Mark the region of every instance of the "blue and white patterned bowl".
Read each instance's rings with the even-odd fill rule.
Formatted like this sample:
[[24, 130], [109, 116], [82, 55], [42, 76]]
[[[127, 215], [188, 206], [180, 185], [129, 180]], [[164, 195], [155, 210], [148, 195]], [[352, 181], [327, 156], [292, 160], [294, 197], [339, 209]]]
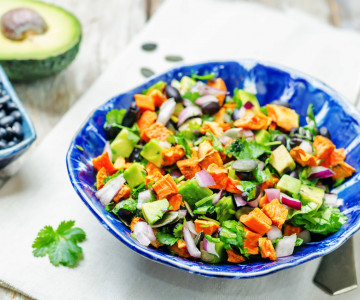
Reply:
[[9, 164], [14, 161], [24, 153], [36, 139], [36, 134], [34, 126], [28, 114], [25, 109], [8, 79], [2, 67], [0, 65], [0, 82], [3, 84], [4, 88], [11, 99], [18, 107], [23, 119], [22, 124], [23, 129], [24, 133], [24, 137], [22, 141], [12, 147], [6, 149], [0, 150], [0, 169], [4, 168]]
[[[354, 107], [348, 104], [342, 96], [321, 82], [307, 75], [281, 66], [249, 60], [214, 62], [179, 67], [153, 78], [141, 86], [113, 98], [98, 108], [89, 119], [77, 133], [69, 148], [67, 155], [67, 166], [70, 179], [73, 186], [83, 201], [103, 225], [116, 237], [131, 249], [148, 258], [170, 266], [205, 276], [214, 277], [237, 278], [248, 278], [261, 276], [292, 267], [329, 253], [337, 248], [353, 235], [360, 227], [360, 185], [359, 181], [360, 159], [360, 116]], [[94, 195], [95, 172], [91, 163], [91, 159], [101, 154], [105, 143], [105, 133], [103, 129], [106, 113], [110, 110], [116, 108], [127, 108], [133, 100], [133, 95], [139, 93], [161, 79], [169, 84], [173, 78], [178, 79], [185, 75], [198, 74], [206, 74], [214, 72], [223, 79], [229, 91], [239, 88], [248, 87], [256, 88], [258, 100], [262, 106], [276, 99], [288, 100], [291, 105], [300, 115], [301, 123], [304, 123], [307, 109], [310, 102], [314, 105], [318, 126], [327, 126], [337, 147], [344, 147], [347, 155], [346, 161], [356, 169], [356, 174], [338, 189], [339, 197], [344, 199], [342, 210], [349, 218], [345, 225], [336, 233], [317, 242], [313, 242], [297, 248], [292, 256], [280, 258], [276, 261], [270, 262], [254, 262], [236, 265], [232, 264], [213, 265], [194, 261], [174, 256], [157, 249], [144, 247], [131, 237], [129, 229], [111, 214], [107, 212]], [[83, 151], [78, 146], [82, 147]]]

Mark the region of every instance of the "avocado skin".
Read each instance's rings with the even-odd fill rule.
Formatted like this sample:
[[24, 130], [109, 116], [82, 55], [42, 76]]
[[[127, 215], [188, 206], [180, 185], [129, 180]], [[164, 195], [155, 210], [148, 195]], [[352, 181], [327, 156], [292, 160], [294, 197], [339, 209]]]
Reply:
[[79, 41], [71, 48], [65, 52], [56, 56], [49, 57], [44, 59], [26, 60], [0, 60], [0, 64], [4, 69], [8, 77], [14, 82], [30, 82], [51, 76], [63, 70], [69, 66], [71, 62], [75, 59], [79, 50], [81, 39], [80, 35]]

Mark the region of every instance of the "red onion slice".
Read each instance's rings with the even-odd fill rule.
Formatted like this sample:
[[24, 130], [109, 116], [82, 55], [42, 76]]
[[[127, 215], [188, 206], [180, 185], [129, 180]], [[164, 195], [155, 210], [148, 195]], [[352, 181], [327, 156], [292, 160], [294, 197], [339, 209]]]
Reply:
[[240, 194], [234, 194], [235, 204], [236, 202], [237, 207], [241, 207], [247, 205], [248, 203], [248, 202], [244, 200]]
[[216, 195], [212, 200], [212, 205], [215, 205], [221, 198], [224, 192], [224, 189], [221, 189], [217, 195], [216, 193]]
[[298, 234], [299, 235], [297, 236], [303, 240], [303, 244], [305, 244], [311, 242], [311, 235], [309, 231], [308, 230], [304, 230], [302, 231]]
[[194, 103], [190, 100], [186, 98], [183, 98], [183, 105], [186, 107], [190, 106], [194, 106]]
[[277, 245], [275, 250], [277, 258], [278, 257], [284, 257], [292, 255], [295, 247], [296, 239], [296, 234], [294, 234], [290, 236], [285, 236], [281, 239], [279, 241]]
[[252, 103], [249, 101], [247, 101], [243, 106], [244, 108], [250, 110], [254, 107], [253, 103]]
[[189, 230], [192, 234], [197, 235], [198, 233], [196, 232], [196, 228], [194, 222], [192, 221], [187, 221], [186, 223]]
[[201, 253], [199, 249], [196, 246], [193, 238], [189, 230], [188, 226], [188, 222], [187, 222], [183, 225], [182, 232], [183, 230], [183, 235], [186, 246], [189, 253], [192, 257], [199, 258], [201, 257]]
[[319, 179], [326, 178], [330, 177], [334, 175], [334, 172], [330, 169], [321, 166], [317, 166], [315, 167], [311, 167], [310, 172], [308, 176], [309, 179]]
[[272, 241], [273, 240], [277, 238], [281, 238], [283, 235], [282, 236], [282, 231], [276, 226], [275, 225], [271, 225], [272, 228], [267, 233], [267, 235], [268, 239]]
[[211, 102], [218, 102], [218, 99], [213, 95], [204, 95], [206, 96], [199, 97], [199, 98], [195, 100], [195, 103], [200, 106], [201, 106], [206, 103]]
[[202, 85], [197, 87], [197, 91], [198, 91], [200, 95], [225, 95], [229, 94], [229, 92], [206, 85]]
[[283, 193], [281, 193], [281, 203], [282, 203], [287, 206], [296, 210], [301, 210], [301, 207], [302, 205], [300, 201], [289, 196]]
[[168, 122], [175, 111], [176, 102], [175, 102], [174, 98], [171, 98], [167, 100], [160, 106], [160, 109], [157, 120], [155, 121], [165, 126]]
[[244, 137], [248, 140], [255, 140], [255, 136], [253, 132], [250, 130], [243, 130], [242, 135], [240, 135]]
[[270, 188], [272, 189], [265, 189], [265, 192], [267, 196], [268, 201], [270, 202], [275, 199], [278, 199], [280, 202], [280, 189]]
[[145, 246], [149, 246], [150, 243], [155, 241], [156, 239], [152, 228], [145, 222], [140, 221], [135, 224], [133, 233], [138, 241], [143, 245]]
[[182, 218], [186, 217], [187, 213], [187, 210], [185, 209], [181, 209], [183, 210], [179, 210], [178, 213], [180, 218]]
[[143, 204], [151, 200], [152, 196], [152, 194], [151, 190], [147, 190], [142, 192], [141, 191], [138, 195], [138, 198], [137, 209], [140, 210], [142, 209], [142, 204]]
[[215, 247], [215, 243], [213, 242], [208, 241], [206, 238], [204, 238], [203, 243], [203, 249], [210, 254], [214, 255], [218, 257], [219, 257], [219, 254], [216, 252]]
[[262, 193], [260, 193], [258, 197], [254, 200], [247, 202], [248, 205], [255, 208], [258, 207], [259, 201], [262, 196]]
[[177, 126], [180, 127], [184, 122], [190, 118], [197, 116], [201, 116], [202, 113], [200, 108], [196, 106], [189, 106], [182, 110], [180, 114], [179, 114]]
[[313, 149], [311, 144], [310, 143], [310, 142], [304, 140], [304, 142], [303, 140], [299, 146], [301, 149], [309, 154], [312, 154], [313, 153]]
[[111, 161], [112, 161], [113, 155], [110, 145], [110, 143], [108, 140], [105, 144], [103, 152], [107, 152]]
[[95, 193], [96, 196], [105, 207], [114, 197], [122, 187], [125, 182], [125, 180], [122, 174], [121, 174], [107, 183], [106, 185]]
[[195, 175], [196, 180], [200, 187], [207, 187], [212, 186], [216, 184], [214, 180], [210, 174], [204, 169], [199, 172], [198, 171]]

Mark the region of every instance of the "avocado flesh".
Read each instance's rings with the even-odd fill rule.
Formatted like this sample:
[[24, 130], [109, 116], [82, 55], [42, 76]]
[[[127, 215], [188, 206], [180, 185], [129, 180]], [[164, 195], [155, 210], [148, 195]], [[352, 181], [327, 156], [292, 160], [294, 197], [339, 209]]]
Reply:
[[30, 81], [49, 76], [54, 74], [66, 68], [75, 57], [78, 51], [81, 38], [81, 26], [78, 20], [71, 14], [61, 8], [41, 2], [30, 0], [2, 0], [0, 3], [0, 17], [10, 10], [17, 8], [23, 7], [31, 9], [39, 13], [45, 21], [48, 27], [47, 31], [44, 34], [34, 35], [21, 41], [14, 41], [7, 38], [0, 31], [0, 64], [5, 70], [10, 79], [20, 81]]
[[212, 195], [213, 191], [207, 187], [200, 187], [196, 180], [194, 178], [182, 184], [179, 188], [179, 192], [182, 196], [183, 200], [187, 202], [193, 209], [194, 207], [196, 202], [204, 198]]
[[110, 145], [113, 154], [113, 158], [114, 162], [119, 156], [126, 158], [128, 158], [131, 154], [136, 144], [136, 143], [141, 139], [125, 128], [123, 128]]
[[293, 170], [295, 169], [296, 165], [294, 161], [288, 151], [284, 145], [281, 145], [275, 149], [271, 154], [271, 158], [270, 163], [276, 170], [280, 175], [282, 175], [284, 170], [289, 167], [292, 171]]
[[140, 153], [140, 155], [158, 167], [161, 167], [162, 163], [162, 152], [164, 149], [159, 143], [157, 140], [151, 139], [143, 148], [143, 149]]
[[305, 185], [301, 185], [300, 192], [300, 194], [303, 200], [305, 200], [313, 202], [316, 204], [317, 204], [317, 210], [322, 205], [324, 196], [325, 194], [324, 190], [320, 188]]
[[124, 173], [124, 177], [131, 188], [134, 188], [145, 182], [146, 173], [144, 167], [141, 165], [137, 163], [135, 163], [129, 167]]
[[277, 184], [277, 188], [281, 190], [283, 192], [287, 192], [291, 194], [296, 194], [299, 192], [301, 184], [301, 181], [288, 175], [283, 175], [280, 180]]
[[258, 131], [255, 134], [255, 141], [260, 144], [264, 144], [265, 143], [270, 142], [271, 136], [269, 132], [263, 129]]
[[161, 199], [163, 200], [158, 200], [153, 202], [149, 202], [142, 204], [142, 212], [144, 217], [148, 224], [153, 225], [156, 221], [160, 220], [165, 213], [168, 208], [169, 204], [168, 200], [166, 199]]

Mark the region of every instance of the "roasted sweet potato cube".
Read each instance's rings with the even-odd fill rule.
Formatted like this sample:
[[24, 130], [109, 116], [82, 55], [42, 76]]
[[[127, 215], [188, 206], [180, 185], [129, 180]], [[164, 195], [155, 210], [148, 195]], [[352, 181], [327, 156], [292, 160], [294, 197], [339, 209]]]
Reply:
[[162, 153], [163, 157], [162, 167], [163, 166], [170, 166], [174, 164], [185, 156], [185, 153], [181, 145], [177, 145], [175, 146], [170, 148], [164, 149]]
[[245, 238], [243, 241], [245, 249], [246, 247], [249, 254], [256, 255], [259, 253], [258, 241], [260, 237], [261, 238], [262, 235], [254, 232], [249, 229], [245, 227]]
[[293, 159], [303, 167], [308, 166], [312, 167], [317, 165], [317, 158], [314, 156], [306, 152], [298, 146], [296, 147], [295, 147], [290, 150], [290, 154]]
[[263, 235], [271, 229], [271, 225], [272, 223], [271, 219], [266, 216], [257, 206], [256, 208], [247, 215], [243, 215], [240, 217], [240, 221], [253, 231], [260, 234], [261, 235]]
[[289, 131], [294, 127], [299, 127], [299, 119], [298, 115], [295, 110], [283, 106], [272, 104], [271, 104], [266, 105], [268, 116], [269, 117], [280, 127], [287, 131]]
[[163, 125], [159, 123], [155, 123], [153, 124], [143, 132], [142, 137], [145, 142], [149, 142], [151, 138], [152, 139], [156, 139], [162, 141], [167, 141], [170, 135], [172, 135], [172, 132], [169, 130]]
[[285, 223], [288, 212], [288, 209], [286, 208], [281, 204], [280, 203], [278, 199], [274, 199], [269, 203], [264, 206], [262, 210], [271, 220], [274, 225], [281, 229], [283, 224]]
[[177, 241], [173, 246], [169, 246], [169, 249], [176, 253], [178, 256], [186, 258], [190, 257], [190, 255], [188, 251], [184, 240], [181, 239]]
[[126, 199], [130, 196], [130, 192], [131, 190], [129, 186], [125, 185], [122, 186], [122, 187], [116, 195], [114, 196], [113, 200], [116, 204], [117, 203], [122, 199]]
[[268, 117], [264, 114], [259, 111], [246, 110], [245, 114], [239, 119], [232, 124], [236, 127], [240, 127], [245, 129], [254, 130], [266, 129], [270, 126], [271, 122], [271, 118]]
[[158, 199], [162, 199], [166, 198], [171, 195], [176, 194], [178, 193], [178, 189], [176, 184], [172, 177], [168, 174], [161, 179], [155, 183], [152, 187], [157, 195]]
[[223, 134], [223, 130], [221, 126], [216, 122], [208, 121], [204, 121], [200, 129], [200, 131], [202, 134], [206, 134], [207, 130], [208, 131], [212, 132], [215, 136], [220, 136]]
[[216, 184], [214, 186], [210, 186], [210, 188], [215, 189], [226, 189], [228, 178], [228, 169], [221, 167], [214, 163], [213, 163], [208, 166], [207, 171], [212, 177], [214, 180]]
[[259, 241], [259, 245], [260, 251], [262, 258], [268, 258], [271, 260], [275, 260], [277, 259], [276, 255], [275, 250], [271, 241], [266, 238], [260, 238]]
[[245, 261], [245, 258], [241, 255], [234, 252], [234, 250], [230, 249], [228, 249], [226, 250], [228, 257], [227, 261], [233, 263], [241, 263]]
[[199, 162], [197, 158], [193, 157], [193, 158], [182, 160], [177, 161], [177, 165], [179, 169], [182, 174], [186, 179], [190, 179], [194, 177], [197, 172], [201, 171], [201, 169], [199, 165]]
[[346, 178], [352, 176], [355, 171], [355, 169], [351, 166], [345, 162], [340, 162], [331, 169], [336, 173], [331, 177], [335, 180]]
[[182, 199], [182, 195], [180, 194], [174, 194], [176, 195], [169, 196], [168, 199], [169, 203], [169, 207], [171, 207], [170, 211], [176, 211], [180, 209], [181, 208], [179, 207], [184, 205]]
[[316, 150], [316, 157], [319, 159], [326, 160], [329, 155], [333, 152], [336, 147], [335, 146], [330, 139], [320, 135], [319, 135], [315, 137], [313, 144]]

